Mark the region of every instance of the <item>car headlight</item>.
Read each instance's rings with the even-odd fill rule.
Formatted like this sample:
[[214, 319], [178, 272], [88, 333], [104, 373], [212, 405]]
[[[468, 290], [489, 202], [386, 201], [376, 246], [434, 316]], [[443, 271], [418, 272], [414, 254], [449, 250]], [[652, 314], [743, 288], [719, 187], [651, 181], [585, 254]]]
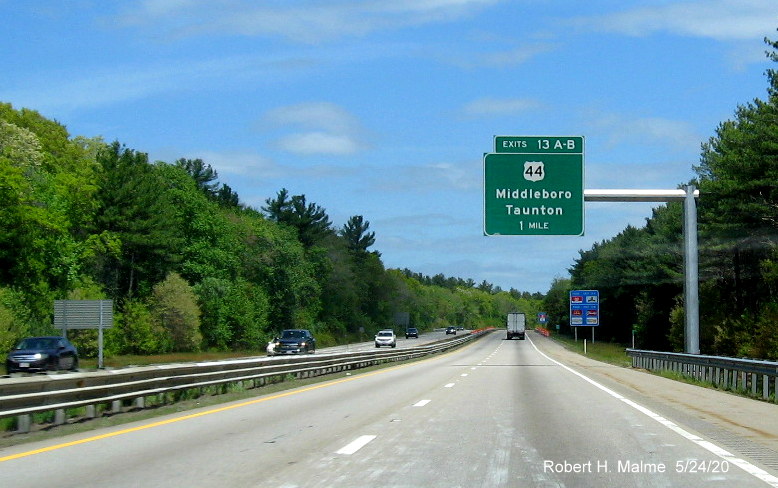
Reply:
[[46, 359], [50, 356], [49, 355], [45, 353], [37, 353], [32, 357], [37, 360]]

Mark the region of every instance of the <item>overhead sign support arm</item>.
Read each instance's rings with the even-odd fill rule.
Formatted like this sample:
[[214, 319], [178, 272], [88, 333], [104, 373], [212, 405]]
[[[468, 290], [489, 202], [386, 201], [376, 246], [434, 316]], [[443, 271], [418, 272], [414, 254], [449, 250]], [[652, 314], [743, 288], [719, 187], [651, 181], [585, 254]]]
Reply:
[[685, 329], [685, 353], [690, 354], [700, 354], [699, 337], [699, 301], [698, 288], [699, 284], [698, 269], [698, 239], [696, 198], [699, 198], [699, 191], [692, 185], [688, 185], [684, 189], [672, 190], [584, 190], [584, 201], [634, 202], [661, 202], [684, 201], [684, 220], [683, 224], [684, 242], [684, 263], [685, 281], [684, 285]]

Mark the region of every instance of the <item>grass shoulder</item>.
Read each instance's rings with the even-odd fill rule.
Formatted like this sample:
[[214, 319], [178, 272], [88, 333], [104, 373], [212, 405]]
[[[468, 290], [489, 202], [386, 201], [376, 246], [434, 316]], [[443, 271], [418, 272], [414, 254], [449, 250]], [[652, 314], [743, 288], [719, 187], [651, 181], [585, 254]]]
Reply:
[[[563, 335], [553, 335], [549, 337], [569, 350], [599, 361], [623, 367], [631, 367], [631, 359], [626, 353], [626, 346], [618, 343], [602, 342], [595, 341], [594, 343], [587, 340], [585, 347], [583, 338], [577, 341], [573, 338]], [[584, 353], [584, 346], [586, 350]]]

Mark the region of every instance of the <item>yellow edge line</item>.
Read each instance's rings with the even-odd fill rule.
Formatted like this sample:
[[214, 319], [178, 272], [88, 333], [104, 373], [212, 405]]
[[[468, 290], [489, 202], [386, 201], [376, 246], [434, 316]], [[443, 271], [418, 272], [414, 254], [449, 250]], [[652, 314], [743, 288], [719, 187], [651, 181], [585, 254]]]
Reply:
[[[70, 442], [58, 444], [38, 449], [11, 455], [0, 458], [0, 462], [8, 461], [64, 448], [100, 440], [173, 423], [229, 410], [250, 405], [294, 395], [350, 381], [384, 373], [417, 364], [417, 362], [397, 366], [338, 380], [332, 380], [312, 386], [293, 390], [253, 400], [230, 405], [218, 408], [161, 421], [86, 438]], [[456, 351], [429, 359], [440, 359]]]

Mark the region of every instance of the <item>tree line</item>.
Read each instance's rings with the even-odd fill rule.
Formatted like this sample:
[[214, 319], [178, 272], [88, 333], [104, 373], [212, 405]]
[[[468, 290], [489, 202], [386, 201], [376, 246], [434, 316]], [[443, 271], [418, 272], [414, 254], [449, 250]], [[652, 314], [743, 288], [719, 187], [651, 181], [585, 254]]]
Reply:
[[[766, 100], [757, 99], [737, 107], [734, 118], [720, 123], [712, 137], [702, 145], [700, 164], [693, 167], [697, 176], [689, 182], [701, 190], [698, 205], [700, 332], [700, 346], [703, 353], [742, 357], [778, 359], [778, 187], [778, 71], [769, 68], [766, 72], [768, 83]], [[644, 227], [629, 226], [616, 236], [581, 252], [570, 270], [570, 279], [557, 278], [545, 296], [544, 305], [553, 320], [568, 332], [567, 292], [572, 289], [599, 289], [601, 298], [601, 325], [598, 333], [603, 339], [629, 343], [634, 329], [638, 348], [683, 351], [684, 343], [682, 224], [682, 203], [670, 203], [653, 210]], [[778, 43], [765, 38], [768, 59], [778, 63]]]
[[[108, 143], [97, 137], [71, 136], [63, 124], [45, 118], [35, 110], [0, 104], [0, 348], [8, 349], [23, 336], [53, 333], [53, 299], [114, 299], [115, 326], [106, 332], [106, 354], [153, 354], [180, 351], [217, 350], [257, 350], [284, 328], [311, 328], [321, 347], [363, 338], [381, 328], [393, 327], [397, 312], [409, 315], [411, 324], [423, 330], [445, 325], [481, 326], [500, 325], [507, 311], [538, 302], [537, 297], [459, 279], [428, 280], [405, 270], [386, 269], [378, 251], [370, 250], [376, 241], [368, 220], [356, 214], [340, 227], [332, 223], [324, 208], [282, 188], [258, 210], [242, 203], [239, 196], [205, 160], [184, 158], [171, 162], [149, 161], [147, 154], [116, 142]], [[84, 356], [96, 354], [95, 331], [70, 331]]]

